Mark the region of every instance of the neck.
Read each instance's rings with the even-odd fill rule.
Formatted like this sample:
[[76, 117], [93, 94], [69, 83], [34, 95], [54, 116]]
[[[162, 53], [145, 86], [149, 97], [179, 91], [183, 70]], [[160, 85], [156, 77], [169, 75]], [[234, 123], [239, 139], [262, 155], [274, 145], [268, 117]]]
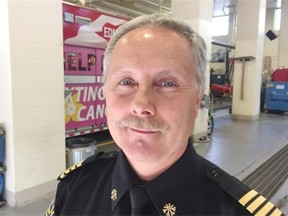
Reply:
[[172, 166], [175, 162], [179, 160], [179, 159], [183, 154], [185, 152], [186, 148], [181, 149], [183, 150], [177, 152], [172, 155], [166, 155], [165, 157], [161, 158], [156, 161], [148, 161], [150, 162], [144, 161], [140, 161], [130, 160], [128, 156], [127, 158], [131, 166], [137, 175], [140, 179], [147, 182], [151, 181], [156, 178]]

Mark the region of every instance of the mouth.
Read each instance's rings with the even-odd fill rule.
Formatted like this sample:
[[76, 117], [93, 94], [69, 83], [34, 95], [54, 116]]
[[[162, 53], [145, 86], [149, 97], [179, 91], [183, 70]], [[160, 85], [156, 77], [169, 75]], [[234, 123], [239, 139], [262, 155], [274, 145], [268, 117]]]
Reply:
[[141, 129], [128, 127], [128, 129], [134, 132], [142, 134], [154, 134], [158, 132], [158, 131], [149, 130], [145, 129]]

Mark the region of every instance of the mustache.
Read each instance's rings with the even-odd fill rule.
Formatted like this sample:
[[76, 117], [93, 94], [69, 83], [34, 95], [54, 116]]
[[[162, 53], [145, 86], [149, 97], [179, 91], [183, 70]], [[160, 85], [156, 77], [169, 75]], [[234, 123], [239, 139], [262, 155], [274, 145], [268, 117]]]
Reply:
[[164, 134], [165, 134], [170, 130], [170, 126], [164, 121], [159, 119], [151, 118], [143, 118], [136, 116], [132, 115], [128, 115], [121, 119], [118, 123], [121, 128], [126, 128], [128, 127], [140, 129], [152, 131], [159, 131]]

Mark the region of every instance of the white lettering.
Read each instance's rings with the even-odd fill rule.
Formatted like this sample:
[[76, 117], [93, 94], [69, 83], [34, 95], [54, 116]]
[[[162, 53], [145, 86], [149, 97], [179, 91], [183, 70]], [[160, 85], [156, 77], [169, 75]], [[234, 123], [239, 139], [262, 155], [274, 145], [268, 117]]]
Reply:
[[85, 90], [84, 89], [84, 87], [75, 87], [75, 89], [77, 92], [77, 102], [79, 102], [81, 97], [81, 91]]
[[101, 86], [99, 90], [98, 91], [98, 99], [101, 100], [105, 100], [104, 87], [105, 86]]
[[[79, 109], [75, 110], [77, 111], [76, 115], [77, 115], [78, 122], [82, 122], [84, 121], [100, 119], [106, 117], [106, 104], [102, 102], [105, 101], [104, 87], [103, 85], [99, 86], [100, 85], [96, 86], [87, 86], [83, 87], [75, 86], [69, 88], [67, 87], [66, 86], [65, 90], [70, 90], [71, 94], [67, 95], [65, 98], [65, 103], [67, 102], [71, 103], [75, 103], [75, 106]], [[84, 102], [90, 102], [88, 101], [92, 101], [95, 102], [91, 105], [87, 105], [86, 103], [86, 107]], [[75, 94], [77, 94], [77, 98], [75, 98]], [[80, 103], [80, 105], [76, 104]], [[74, 92], [74, 94], [71, 93]]]
[[87, 88], [85, 86], [84, 91], [83, 102], [86, 102], [87, 98]]
[[86, 109], [86, 106], [83, 106], [79, 108], [77, 115], [77, 119], [80, 121], [84, 121], [85, 119], [86, 118], [82, 118], [81, 115], [81, 111]]
[[89, 108], [89, 109], [87, 113], [86, 120], [90, 120], [88, 119], [94, 120], [94, 108], [92, 104]]
[[87, 96], [88, 101], [95, 101], [97, 97], [98, 87], [97, 85], [94, 89], [91, 85], [88, 89], [88, 98]]
[[108, 27], [104, 27], [103, 32], [104, 30], [104, 37], [109, 38], [111, 38], [115, 31], [116, 30]]
[[83, 116], [82, 111], [84, 112], [85, 111], [87, 107], [85, 106], [80, 107], [77, 113], [77, 119], [81, 122], [89, 120], [103, 119], [102, 118], [106, 117], [106, 105], [104, 104], [97, 104], [96, 107], [92, 105], [89, 106], [88, 109], [86, 116], [87, 117], [80, 117]]
[[106, 113], [105, 110], [106, 107], [105, 104], [97, 104], [96, 109], [96, 119], [101, 118], [103, 118], [105, 113]]

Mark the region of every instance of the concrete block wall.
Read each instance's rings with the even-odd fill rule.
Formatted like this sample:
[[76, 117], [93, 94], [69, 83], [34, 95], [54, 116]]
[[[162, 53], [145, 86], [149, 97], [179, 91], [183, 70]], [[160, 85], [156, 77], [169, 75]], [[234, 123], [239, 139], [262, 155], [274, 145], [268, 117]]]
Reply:
[[5, 41], [0, 43], [2, 51], [2, 44], [6, 48], [4, 53], [0, 53], [1, 59], [6, 67], [1, 66], [0, 78], [0, 84], [6, 93], [0, 93], [5, 103], [0, 103], [0, 125], [7, 131], [6, 152], [6, 158], [5, 163], [7, 167], [5, 193], [5, 197], [11, 206], [22, 205], [39, 198], [44, 195], [53, 192], [56, 186], [56, 179], [60, 172], [65, 169], [65, 127], [63, 54], [62, 31], [62, 2], [58, 0], [2, 0], [0, 19], [4, 22]]
[[[171, 6], [172, 16], [183, 20], [187, 23], [191, 25], [193, 29], [202, 35], [206, 43], [207, 49], [207, 59], [210, 60], [211, 58], [211, 41], [212, 37], [210, 29], [211, 29], [211, 25], [213, 12], [213, 0], [205, 1], [198, 0], [196, 1], [177, 1], [175, 0], [171, 2]], [[193, 140], [197, 142], [201, 138], [207, 135], [207, 130], [208, 108], [201, 108], [195, 121], [195, 127], [191, 133]], [[209, 96], [209, 70], [207, 66], [206, 75], [206, 87], [205, 94]]]

